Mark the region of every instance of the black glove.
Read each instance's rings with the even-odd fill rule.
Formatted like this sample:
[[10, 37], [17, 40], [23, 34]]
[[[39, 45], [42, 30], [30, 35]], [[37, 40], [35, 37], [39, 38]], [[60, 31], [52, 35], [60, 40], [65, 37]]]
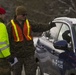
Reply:
[[56, 27], [56, 24], [53, 22], [49, 22], [50, 27], [53, 28], [51, 27]]
[[69, 30], [65, 31], [62, 35], [63, 39], [67, 41], [69, 44], [71, 40], [71, 38], [68, 34], [71, 32]]
[[14, 58], [13, 57], [9, 57], [8, 56], [7, 61], [11, 63], [11, 64], [14, 63]]

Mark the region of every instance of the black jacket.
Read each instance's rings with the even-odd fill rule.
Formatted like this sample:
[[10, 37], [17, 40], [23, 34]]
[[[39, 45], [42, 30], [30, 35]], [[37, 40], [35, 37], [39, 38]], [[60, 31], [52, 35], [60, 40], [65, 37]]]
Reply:
[[[34, 55], [34, 50], [35, 50], [33, 42], [33, 40], [29, 41], [26, 40], [26, 37], [24, 41], [20, 42], [15, 42], [13, 36], [12, 31], [12, 27], [11, 23], [12, 22], [8, 23], [7, 28], [9, 36], [10, 46], [12, 54], [12, 55], [20, 58], [21, 57], [26, 57], [32, 55]], [[32, 28], [32, 31], [35, 32], [42, 32], [50, 29], [51, 27], [48, 23], [48, 25], [39, 24], [35, 24], [37, 23], [31, 22], [29, 21]], [[23, 25], [22, 24], [21, 26], [15, 18], [14, 21], [19, 25], [20, 25], [21, 29]], [[23, 21], [23, 23], [24, 23], [24, 22]]]

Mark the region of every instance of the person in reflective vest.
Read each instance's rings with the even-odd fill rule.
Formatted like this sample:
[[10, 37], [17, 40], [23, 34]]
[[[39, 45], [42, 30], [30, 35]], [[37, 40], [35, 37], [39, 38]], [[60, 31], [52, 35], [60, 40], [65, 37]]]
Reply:
[[6, 59], [11, 55], [10, 51], [9, 42], [8, 35], [5, 23], [4, 24], [4, 20], [5, 14], [6, 12], [4, 8], [0, 7], [0, 75], [11, 75], [11, 71], [10, 70], [8, 61]]
[[[24, 22], [23, 32], [22, 31], [21, 29], [20, 26], [17, 25], [14, 21], [14, 20], [11, 20], [11, 23], [12, 23], [12, 28], [14, 29], [12, 30], [13, 31], [14, 41], [19, 42], [19, 41], [23, 41], [25, 36], [26, 39], [29, 41], [32, 40], [32, 36], [30, 34], [31, 33], [31, 26], [29, 25], [29, 22], [27, 18], [26, 21]], [[22, 33], [24, 33], [22, 34]], [[24, 34], [24, 36], [23, 35]]]
[[15, 19], [13, 19], [9, 22], [7, 26], [9, 37], [10, 42], [10, 46], [12, 54], [12, 56], [14, 56], [18, 58], [18, 63], [16, 64], [12, 67], [12, 71], [14, 75], [21, 75], [23, 65], [24, 65], [24, 69], [26, 73], [26, 75], [36, 75], [35, 71], [36, 73], [36, 68], [37, 66], [35, 61], [34, 54], [35, 49], [33, 41], [32, 31], [35, 32], [42, 32], [50, 29], [52, 27], [48, 24], [43, 25], [45, 24], [38, 24], [33, 22], [29, 20], [28, 21], [26, 10], [24, 6], [18, 6], [16, 9], [15, 13], [16, 13], [15, 17], [13, 18]]

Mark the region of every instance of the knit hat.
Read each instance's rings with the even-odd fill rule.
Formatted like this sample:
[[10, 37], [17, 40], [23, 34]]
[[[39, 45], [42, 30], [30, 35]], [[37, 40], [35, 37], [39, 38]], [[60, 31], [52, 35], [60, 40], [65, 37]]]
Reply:
[[18, 6], [15, 11], [16, 12], [16, 16], [17, 15], [25, 14], [26, 12], [26, 10], [24, 6]]
[[0, 14], [5, 14], [6, 12], [6, 10], [4, 8], [0, 7]]

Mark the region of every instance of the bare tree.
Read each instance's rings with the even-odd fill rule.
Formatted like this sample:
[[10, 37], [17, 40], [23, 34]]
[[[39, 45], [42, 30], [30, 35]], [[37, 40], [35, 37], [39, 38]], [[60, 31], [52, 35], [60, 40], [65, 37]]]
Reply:
[[[76, 15], [76, 0], [58, 0], [60, 3], [69, 8], [64, 10], [64, 14], [67, 16], [68, 15], [70, 17], [75, 17]], [[70, 16], [70, 14], [71, 14], [71, 15]]]

